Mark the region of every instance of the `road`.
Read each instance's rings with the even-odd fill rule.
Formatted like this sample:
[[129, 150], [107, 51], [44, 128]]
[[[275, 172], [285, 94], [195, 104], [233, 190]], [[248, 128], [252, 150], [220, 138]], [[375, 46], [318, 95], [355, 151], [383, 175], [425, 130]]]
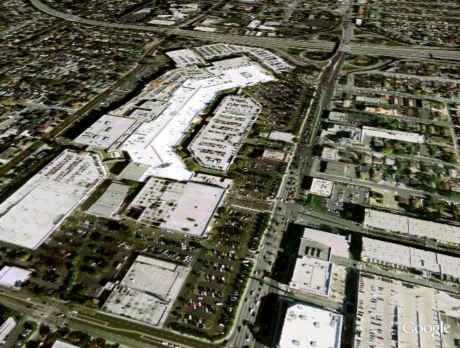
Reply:
[[[372, 94], [381, 94], [404, 97], [415, 98], [413, 94], [406, 93], [398, 91], [381, 90], [369, 88], [359, 87], [353, 86], [348, 84], [346, 85], [337, 85], [337, 91], [341, 91], [360, 92]], [[452, 99], [440, 97], [434, 95], [432, 96], [428, 96], [427, 100], [428, 99], [446, 103], [458, 102], [458, 99]], [[350, 74], [352, 77], [355, 74]]]
[[85, 25], [141, 31], [146, 31], [161, 34], [175, 35], [183, 37], [192, 38], [208, 41], [223, 43], [235, 44], [273, 48], [276, 47], [282, 47], [286, 48], [291, 47], [308, 48], [323, 51], [330, 51], [334, 48], [335, 44], [331, 42], [323, 41], [314, 41], [298, 40], [286, 38], [268, 37], [250, 37], [227, 34], [222, 34], [210, 32], [204, 32], [174, 28], [162, 28], [153, 26], [113, 23], [87, 19], [78, 16], [65, 13], [56, 10], [38, 0], [31, 0], [31, 4], [39, 10], [51, 16], [63, 19], [68, 21], [75, 22]]
[[[359, 179], [352, 179], [347, 177], [336, 175], [319, 172], [310, 172], [310, 175], [316, 177], [337, 182], [341, 182], [347, 184], [352, 184], [367, 187], [373, 188], [379, 190], [386, 188], [388, 188], [404, 194], [407, 196], [413, 195], [417, 196], [421, 196], [425, 195], [424, 191], [417, 190], [409, 188], [392, 186], [387, 184], [377, 183], [370, 181], [363, 180]], [[460, 202], [460, 199], [453, 197], [448, 197], [433, 193], [429, 193], [430, 196], [437, 199], [456, 202]]]
[[162, 346], [160, 341], [165, 341], [183, 347], [203, 348], [216, 346], [207, 342], [189, 337], [170, 331], [144, 325], [117, 317], [111, 316], [100, 312], [95, 314], [81, 313], [75, 313], [69, 308], [67, 303], [51, 299], [44, 303], [44, 301], [31, 295], [25, 295], [16, 291], [2, 287], [2, 293], [0, 293], [0, 302], [11, 308], [17, 309], [17, 310], [40, 323], [57, 328], [61, 327], [64, 323], [71, 329], [77, 330], [82, 326], [86, 327], [84, 331], [90, 333], [97, 330], [98, 336], [110, 341], [115, 342], [124, 343], [131, 347], [136, 348], [157, 347]]
[[[14, 308], [20, 308], [28, 315], [38, 318], [44, 317], [43, 322], [62, 326], [60, 313], [65, 313], [70, 328], [80, 329], [89, 333], [94, 332], [108, 340], [112, 337], [129, 341], [128, 345], [135, 347], [156, 347], [161, 340], [188, 347], [211, 347], [215, 345], [169, 331], [151, 327], [110, 316], [102, 313], [69, 315], [70, 310], [65, 303], [54, 304], [54, 308], [43, 304], [39, 299], [33, 299], [28, 303], [10, 293], [4, 293], [0, 298]], [[426, 48], [418, 49], [356, 44], [350, 42], [352, 34], [348, 16], [343, 24], [345, 28], [341, 46], [325, 69], [320, 80], [315, 100], [303, 121], [300, 134], [304, 136], [309, 135], [307, 145], [311, 145], [316, 136], [322, 110], [330, 108], [337, 78], [348, 52], [368, 54], [369, 52], [397, 57], [434, 55], [448, 59], [460, 59], [460, 52], [452, 51], [438, 51]], [[247, 37], [234, 35], [192, 31], [178, 28], [161, 28], [149, 26], [113, 23], [86, 19], [57, 11], [38, 0], [31, 0], [32, 4], [38, 9], [52, 16], [84, 25], [152, 32], [160, 34], [177, 35], [183, 37], [221, 43], [240, 44], [272, 48], [282, 48], [295, 47], [327, 51], [331, 51], [335, 44], [331, 42], [298, 40], [286, 38], [266, 37]], [[294, 145], [294, 151], [280, 185], [277, 200], [271, 203], [271, 221], [275, 220], [277, 224], [271, 223], [262, 239], [259, 250], [250, 257], [254, 263], [254, 270], [270, 270], [270, 263], [278, 252], [279, 246], [286, 223], [306, 214], [299, 205], [286, 200], [292, 190], [289, 186], [290, 179], [300, 182], [303, 165], [291, 174], [293, 160], [301, 162], [305, 150], [302, 138], [299, 143]], [[243, 325], [243, 321], [253, 322], [254, 318], [251, 308], [256, 312], [260, 298], [269, 292], [286, 293], [286, 287], [268, 278], [263, 279], [256, 272], [249, 280], [236, 310], [234, 325], [227, 337], [229, 347], [241, 348], [246, 345], [254, 346], [255, 342], [247, 325]], [[72, 116], [68, 123], [61, 126], [50, 136], [55, 136], [104, 99], [110, 93], [129, 78], [127, 75], [124, 79], [96, 98]], [[337, 303], [317, 296], [292, 293], [288, 296], [332, 308], [337, 307]], [[314, 212], [309, 221], [325, 221]], [[307, 118], [312, 118], [313, 125], [306, 131]], [[135, 75], [137, 71], [133, 70], [130, 74]], [[244, 208], [255, 209], [248, 206]]]
[[[243, 295], [244, 300], [240, 302], [235, 319], [235, 324], [232, 330], [241, 326], [241, 332], [231, 331], [228, 347], [240, 348], [246, 345], [253, 346], [257, 344], [252, 337], [247, 326], [243, 325], [243, 319], [251, 323], [253, 319], [251, 309], [256, 309], [260, 297], [270, 292], [286, 295], [286, 286], [271, 279], [262, 280], [262, 276], [257, 274], [257, 270], [272, 270], [269, 262], [273, 263], [274, 259], [278, 252], [283, 233], [289, 221], [293, 221], [302, 208], [289, 199], [292, 189], [290, 182], [294, 181], [297, 185], [296, 192], [301, 181], [302, 166], [295, 170], [294, 162], [301, 161], [304, 151], [302, 140], [294, 145], [293, 154], [288, 163], [277, 194], [277, 199], [272, 206], [271, 222], [261, 242], [259, 252], [253, 257], [255, 274], [250, 279]], [[299, 134], [303, 137], [309, 132], [315, 134], [323, 108], [328, 108], [332, 100], [336, 80], [344, 61], [346, 52], [338, 50], [321, 75], [315, 101], [306, 112], [300, 128]], [[289, 293], [289, 297], [295, 298], [331, 308], [336, 308], [338, 303], [311, 295]], [[310, 118], [314, 118], [312, 130], [307, 130], [307, 124]]]
[[[121, 78], [109, 88], [94, 98], [82, 107], [69, 116], [55, 127], [48, 133], [41, 134], [40, 138], [4, 165], [0, 167], [0, 176], [4, 175], [35, 152], [44, 144], [44, 140], [53, 139], [58, 136], [82, 117], [97, 106], [111, 94], [130, 80], [135, 78], [138, 73], [142, 71], [145, 65], [138, 65]], [[143, 57], [150, 55], [162, 44], [164, 40], [160, 40], [156, 44], [146, 51]]]
[[[147, 31], [162, 34], [167, 34], [221, 43], [238, 44], [271, 48], [288, 48], [293, 47], [313, 49], [321, 51], [332, 51], [336, 43], [325, 41], [309, 41], [275, 37], [251, 37], [228, 34], [221, 34], [209, 32], [203, 32], [173, 28], [162, 28], [151, 26], [136, 25], [130, 24], [113, 23], [87, 19], [74, 15], [64, 13], [56, 10], [45, 4], [39, 0], [31, 0], [31, 4], [41, 11], [51, 16], [86, 25], [141, 31]], [[460, 59], [460, 51], [452, 51], [428, 48], [421, 46], [413, 47], [415, 48], [405, 46], [401, 47], [349, 43], [349, 50], [356, 54], [366, 54], [385, 55], [402, 58], [409, 57], [421, 57], [430, 58], [432, 57], [441, 59], [456, 60]], [[347, 35], [351, 32], [348, 30]], [[349, 40], [351, 37], [346, 36]]]

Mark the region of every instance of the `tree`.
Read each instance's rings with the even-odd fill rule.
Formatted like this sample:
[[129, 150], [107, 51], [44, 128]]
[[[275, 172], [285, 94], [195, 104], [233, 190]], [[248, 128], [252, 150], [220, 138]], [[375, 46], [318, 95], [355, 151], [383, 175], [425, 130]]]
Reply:
[[41, 336], [45, 336], [49, 334], [51, 331], [49, 327], [45, 325], [41, 325], [39, 328], [39, 333]]

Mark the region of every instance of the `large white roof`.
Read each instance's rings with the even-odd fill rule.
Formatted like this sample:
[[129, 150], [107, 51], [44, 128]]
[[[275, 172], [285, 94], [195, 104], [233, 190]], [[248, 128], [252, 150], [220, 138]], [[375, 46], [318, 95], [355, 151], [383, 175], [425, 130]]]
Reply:
[[129, 186], [118, 183], [112, 183], [106, 190], [100, 198], [88, 209], [88, 213], [89, 213], [106, 217], [110, 217], [117, 212], [121, 205], [121, 204], [127, 195], [129, 191]]
[[384, 212], [370, 209], [366, 209], [364, 224], [366, 227], [385, 230], [403, 234], [408, 234], [426, 238], [432, 238], [438, 241], [452, 243], [460, 246], [460, 227], [418, 219], [401, 215]]
[[153, 223], [158, 223], [161, 228], [167, 229], [198, 236], [202, 235], [209, 223], [225, 191], [223, 188], [201, 184], [192, 181], [187, 183], [175, 182], [168, 182], [163, 179], [152, 177], [145, 186], [132, 202], [130, 207], [143, 207], [143, 212], [138, 220]]
[[183, 67], [188, 66], [199, 64], [204, 62], [201, 57], [200, 57], [196, 54], [190, 49], [180, 49], [182, 50], [178, 50], [167, 52], [166, 55], [167, 55], [172, 59], [173, 59], [177, 66]]
[[391, 139], [400, 141], [404, 141], [412, 143], [417, 143], [422, 144], [426, 141], [424, 135], [420, 135], [420, 134], [401, 131], [395, 130], [388, 130], [370, 127], [364, 126], [362, 130], [362, 137], [368, 136], [369, 137], [375, 137], [380, 138]]
[[78, 348], [78, 346], [73, 345], [69, 343], [58, 339], [55, 342], [51, 348]]
[[[441, 315], [459, 318], [460, 299], [455, 295], [432, 288], [370, 274], [361, 274], [359, 281], [358, 308], [356, 323], [354, 344], [354, 348], [365, 348], [375, 346], [384, 348], [399, 347], [405, 347], [410, 348], [415, 347], [422, 348], [445, 347], [445, 337], [433, 337], [431, 332], [412, 333], [404, 331], [404, 326], [406, 322], [406, 331], [413, 329], [417, 325], [440, 325]], [[450, 340], [452, 335], [448, 335]]]
[[326, 197], [330, 197], [331, 193], [332, 193], [333, 183], [332, 181], [318, 178], [313, 178], [311, 186], [310, 191], [315, 194]]
[[100, 118], [74, 140], [77, 143], [104, 149], [108, 149], [110, 147], [132, 127], [135, 125], [136, 121], [133, 119], [109, 115], [105, 115]]
[[389, 264], [390, 266], [413, 268], [420, 270], [424, 270], [432, 272], [445, 274], [456, 278], [460, 278], [460, 262], [459, 258], [415, 248], [368, 238], [363, 238], [363, 242], [362, 259], [373, 262]]
[[297, 258], [292, 278], [289, 285], [293, 289], [307, 292], [311, 292], [322, 295], [328, 296], [331, 284], [332, 270], [333, 266], [331, 262], [309, 257], [310, 256], [303, 256]]
[[0, 285], [11, 287], [18, 287], [30, 277], [31, 271], [15, 267], [4, 266], [0, 271]]
[[349, 257], [349, 243], [346, 237], [338, 234], [335, 234], [309, 228], [305, 228], [304, 231], [303, 238], [312, 240], [330, 247], [332, 251], [332, 254], [340, 257], [347, 258]]
[[[158, 117], [150, 122], [144, 123], [119, 147], [128, 152], [134, 162], [145, 164], [151, 167], [144, 175], [144, 177], [151, 176], [166, 178], [179, 181], [188, 181], [192, 175], [180, 158], [175, 152], [174, 148], [182, 138], [192, 122], [199, 113], [215, 97], [218, 92], [236, 87], [241, 87], [274, 80], [273, 76], [257, 65], [244, 58], [238, 58], [239, 65], [226, 69], [215, 66], [202, 69], [183, 70], [189, 77], [183, 82], [176, 72], [167, 76], [173, 82], [180, 80], [181, 86], [174, 88], [167, 88], [171, 86], [158, 85], [158, 89], [162, 93], [161, 98], [151, 93], [150, 98], [164, 99], [170, 92], [170, 97], [166, 99], [169, 104]], [[230, 66], [236, 62], [227, 62]], [[221, 64], [226, 65], [225, 61]]]
[[281, 334], [280, 341], [278, 345], [279, 348], [295, 348], [304, 347], [327, 348], [340, 348], [342, 323], [343, 319], [341, 315], [322, 309], [314, 307], [301, 303], [294, 303], [288, 307]]
[[14, 318], [13, 317], [9, 317], [0, 327], [0, 342], [1, 342], [6, 339], [6, 338], [16, 326], [17, 324]]
[[170, 262], [139, 255], [121, 282], [115, 288], [104, 305], [102, 309], [107, 312], [124, 316], [151, 325], [157, 326], [166, 318], [166, 314], [168, 310], [172, 305], [184, 282], [188, 272], [186, 267]]
[[98, 155], [91, 153], [79, 153], [69, 150], [65, 150], [37, 174], [0, 205], [0, 240], [27, 248], [35, 249], [49, 236], [60, 223], [91, 191], [105, 176], [106, 172]]
[[177, 201], [177, 206], [165, 223], [161, 223], [160, 227], [176, 231], [180, 231], [197, 236], [201, 236], [208, 225], [225, 191], [225, 190], [219, 187], [204, 185], [193, 182], [188, 182], [183, 193]]

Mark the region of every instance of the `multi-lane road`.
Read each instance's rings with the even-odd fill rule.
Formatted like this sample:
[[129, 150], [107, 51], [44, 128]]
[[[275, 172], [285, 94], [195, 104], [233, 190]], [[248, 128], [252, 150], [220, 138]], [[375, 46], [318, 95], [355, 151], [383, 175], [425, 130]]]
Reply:
[[[313, 40], [309, 41], [275, 37], [251, 37], [208, 32], [204, 32], [174, 28], [161, 28], [153, 26], [115, 23], [93, 20], [58, 11], [45, 4], [39, 0], [31, 0], [32, 5], [41, 11], [51, 16], [78, 23], [85, 25], [124, 29], [139, 31], [147, 31], [160, 34], [173, 35], [220, 43], [239, 44], [272, 48], [285, 48], [294, 47], [325, 51], [331, 51], [335, 48], [335, 43], [326, 41]], [[392, 57], [409, 58], [419, 57], [441, 59], [456, 60], [460, 59], [460, 52], [422, 47], [410, 47], [404, 46], [400, 47], [364, 44], [349, 43], [349, 48], [348, 50], [356, 54], [364, 54], [387, 55]]]
[[156, 347], [164, 346], [160, 342], [167, 342], [182, 347], [203, 348], [217, 346], [201, 340], [181, 335], [175, 332], [151, 327], [136, 322], [123, 319], [115, 316], [111, 316], [100, 312], [94, 313], [84, 313], [69, 307], [70, 304], [63, 301], [48, 299], [44, 301], [32, 295], [25, 295], [16, 291], [6, 288], [2, 288], [0, 295], [0, 303], [17, 310], [40, 323], [53, 327], [59, 328], [64, 325], [71, 329], [78, 330], [83, 327], [85, 332], [91, 333], [97, 331], [99, 336], [104, 338], [109, 341], [116, 342], [135, 348]]
[[241, 44], [272, 48], [275, 47], [297, 47], [326, 51], [330, 51], [334, 48], [335, 43], [324, 41], [314, 41], [298, 40], [286, 38], [266, 37], [250, 37], [226, 34], [188, 30], [176, 28], [162, 28], [153, 26], [115, 23], [94, 20], [88, 19], [58, 11], [45, 4], [39, 0], [31, 0], [32, 5], [41, 11], [51, 16], [84, 25], [123, 29], [138, 31], [144, 31], [167, 35], [175, 35], [188, 38], [192, 38], [214, 42], [234, 44]]
[[[316, 98], [308, 115], [314, 119], [307, 135], [306, 126], [307, 117], [303, 122], [300, 134], [309, 136], [308, 141], [301, 140], [294, 148], [294, 155], [288, 165], [279, 189], [277, 200], [269, 204], [266, 209], [271, 212], [271, 221], [276, 220], [277, 224], [271, 224], [262, 239], [259, 251], [251, 256], [255, 269], [270, 270], [270, 263], [278, 251], [283, 232], [287, 222], [302, 219], [321, 222], [327, 219], [314, 212], [307, 218], [307, 213], [298, 205], [291, 201], [285, 202], [293, 189], [288, 186], [290, 180], [301, 181], [302, 167], [295, 173], [291, 173], [293, 160], [301, 162], [306, 147], [310, 146], [315, 138], [322, 110], [330, 107], [338, 75], [344, 62], [346, 53], [386, 55], [394, 57], [416, 57], [449, 59], [460, 59], [460, 52], [440, 50], [423, 47], [392, 47], [380, 45], [359, 44], [351, 43], [352, 28], [348, 15], [343, 24], [344, 32], [341, 46], [323, 72], [318, 87]], [[74, 313], [66, 303], [60, 302], [45, 304], [40, 300], [32, 297], [30, 301], [25, 299], [22, 294], [7, 291], [0, 295], [0, 301], [22, 312], [47, 324], [58, 327], [65, 321], [70, 328], [83, 331], [133, 347], [162, 347], [161, 342], [166, 341], [182, 347], [215, 347], [222, 342], [211, 344], [167, 330], [153, 328], [101, 313], [92, 314]], [[280, 49], [294, 47], [331, 52], [335, 47], [335, 43], [315, 40], [310, 41], [273, 37], [249, 37], [218, 33], [202, 32], [177, 28], [161, 28], [152, 26], [115, 23], [86, 19], [78, 16], [58, 11], [38, 0], [29, 0], [37, 9], [51, 16], [83, 25], [151, 32], [161, 35], [175, 35], [186, 38], [220, 43], [239, 44]], [[257, 345], [248, 327], [243, 321], [252, 322], [260, 301], [268, 292], [285, 293], [285, 287], [266, 277], [263, 281], [257, 272], [250, 277], [236, 313], [234, 326], [226, 338], [228, 347], [238, 348]], [[52, 136], [58, 134], [106, 97], [115, 88], [137, 73], [136, 69], [110, 89], [99, 96], [72, 116], [68, 121], [53, 132]], [[313, 296], [305, 296], [297, 294], [289, 294], [292, 297], [332, 308], [337, 305], [335, 302]], [[21, 161], [36, 148], [32, 148], [17, 159]], [[350, 229], [354, 227], [352, 222], [348, 222]], [[255, 206], [251, 209], [261, 209]]]

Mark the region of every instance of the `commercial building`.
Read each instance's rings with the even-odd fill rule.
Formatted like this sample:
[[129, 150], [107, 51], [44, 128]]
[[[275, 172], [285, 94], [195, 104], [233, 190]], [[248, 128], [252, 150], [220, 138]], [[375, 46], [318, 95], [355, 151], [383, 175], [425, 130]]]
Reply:
[[200, 54], [206, 61], [218, 57], [224, 57], [236, 54], [247, 54], [258, 60], [263, 65], [275, 72], [286, 72], [291, 70], [294, 68], [284, 61], [284, 60], [268, 50], [261, 48], [237, 45], [224, 44], [214, 44], [197, 47], [194, 50]]
[[442, 274], [453, 278], [460, 281], [460, 259], [455, 257], [397, 244], [368, 238], [363, 238], [363, 247], [361, 257], [363, 261], [367, 262], [376, 263], [397, 268], [422, 270], [427, 278], [430, 273]]
[[4, 266], [0, 271], [0, 285], [13, 288], [19, 288], [30, 276], [32, 272], [27, 270], [16, 267]]
[[394, 214], [370, 209], [366, 209], [365, 214], [364, 227], [371, 229], [376, 229], [431, 239], [444, 243], [451, 243], [455, 245], [460, 245], [460, 227], [407, 217], [402, 215]]
[[[149, 169], [143, 174], [141, 181], [150, 176], [166, 178], [179, 181], [189, 181], [192, 175], [174, 149], [180, 141], [198, 115], [214, 98], [218, 92], [234, 88], [242, 87], [271, 81], [275, 78], [258, 65], [243, 57], [242, 57], [215, 62], [212, 67], [174, 70], [167, 73], [159, 79], [151, 82], [140, 95], [118, 110], [116, 114], [127, 115], [135, 109], [145, 101], [162, 101], [167, 103], [166, 108], [162, 109], [160, 114], [158, 109], [142, 110], [144, 119], [152, 119], [144, 123], [132, 133], [120, 147], [120, 149], [127, 152], [135, 163], [147, 165]], [[154, 113], [159, 116], [149, 116], [148, 112]]]
[[137, 221], [157, 226], [163, 229], [185, 233], [197, 236], [201, 236], [205, 231], [211, 219], [223, 196], [225, 188], [207, 185], [191, 181], [187, 183], [177, 182], [173, 182], [158, 178], [151, 178], [145, 186], [132, 202], [129, 209], [133, 211], [137, 210], [139, 217]]
[[2, 342], [6, 340], [9, 335], [17, 325], [16, 321], [15, 320], [13, 317], [9, 317], [0, 327], [0, 344], [2, 344]]
[[318, 195], [326, 197], [330, 197], [331, 193], [332, 193], [333, 183], [332, 181], [323, 179], [315, 178], [313, 178], [310, 190], [310, 192], [315, 194]]
[[37, 174], [0, 205], [0, 240], [30, 249], [36, 249], [56, 228], [67, 215], [90, 194], [93, 189], [105, 178], [106, 172], [98, 155], [84, 152], [79, 153], [71, 150], [65, 150]]
[[290, 143], [292, 143], [294, 138], [294, 137], [291, 133], [278, 131], [273, 131], [269, 134], [268, 138], [272, 140], [276, 140], [285, 142]]
[[196, 54], [190, 49], [180, 49], [182, 50], [169, 51], [171, 52], [166, 52], [166, 55], [173, 59], [176, 65], [180, 67], [185, 67], [204, 63], [204, 61]]
[[321, 158], [324, 159], [334, 161], [338, 161], [340, 158], [339, 154], [339, 150], [337, 148], [333, 148], [323, 147]]
[[78, 346], [76, 346], [62, 340], [58, 339], [59, 340], [56, 340], [54, 344], [53, 344], [51, 348], [78, 348]]
[[329, 295], [333, 264], [331, 262], [304, 255], [297, 258], [293, 276], [288, 286], [293, 290], [313, 293], [325, 296]]
[[223, 177], [217, 177], [212, 175], [200, 173], [195, 173], [195, 174], [191, 181], [199, 183], [202, 183], [227, 189], [230, 187], [233, 181], [230, 179]]
[[[305, 228], [303, 236], [301, 241], [310, 241], [310, 240], [328, 247], [330, 249], [327, 253], [327, 255], [331, 255], [338, 256], [344, 258], [349, 258], [350, 241], [349, 236], [345, 236], [337, 234], [330, 233], [310, 228]], [[304, 249], [301, 242], [301, 250], [305, 250]], [[326, 257], [329, 259], [329, 256]]]
[[425, 143], [425, 139], [424, 135], [420, 135], [420, 134], [401, 131], [393, 130], [388, 130], [370, 127], [364, 126], [362, 129], [362, 138], [361, 142], [365, 142], [365, 137], [371, 138], [375, 137], [408, 142], [413, 143], [417, 143], [421, 144]]
[[88, 209], [88, 213], [108, 218], [112, 217], [120, 208], [129, 191], [129, 186], [118, 183], [111, 183], [110, 185], [98, 200]]
[[153, 326], [159, 326], [166, 318], [168, 313], [184, 282], [188, 272], [187, 268], [174, 263], [139, 255], [121, 282], [114, 284], [112, 292], [102, 308], [102, 310], [112, 314], [118, 315]]
[[277, 348], [294, 348], [305, 347], [328, 348], [339, 348], [341, 341], [341, 334], [343, 321], [343, 317], [339, 314], [323, 309], [315, 307], [299, 302], [291, 302], [288, 306]]
[[331, 261], [332, 255], [348, 258], [349, 250], [349, 242], [347, 237], [317, 230], [309, 228], [305, 228], [300, 242], [298, 254], [289, 286], [291, 290], [314, 293], [319, 295], [328, 296], [330, 293], [332, 282], [333, 263]]
[[[432, 331], [442, 325], [451, 325], [450, 333], [457, 327], [459, 320], [460, 298], [456, 295], [435, 289], [367, 273], [361, 273], [359, 280], [358, 305], [356, 318], [354, 344], [354, 348], [375, 348], [379, 347], [386, 348], [396, 347], [405, 348], [431, 348], [435, 347], [456, 348], [456, 335], [441, 332], [439, 336]], [[414, 329], [420, 326], [428, 328], [424, 330]]]
[[351, 145], [356, 144], [361, 142], [362, 138], [362, 132], [360, 128], [352, 126], [330, 123], [328, 123], [326, 128], [323, 129], [321, 133], [321, 138], [332, 143], [338, 143], [347, 145]]
[[214, 115], [211, 120], [197, 135], [188, 147], [192, 155], [198, 162], [201, 166], [224, 171], [227, 170], [232, 163], [245, 136], [252, 126], [256, 119], [261, 109], [261, 105], [250, 98], [242, 96], [226, 96], [216, 110]]
[[278, 161], [286, 161], [287, 156], [288, 157], [286, 152], [282, 151], [267, 149], [265, 149], [263, 154], [262, 157], [268, 159]]
[[103, 149], [107, 149], [112, 146], [116, 147], [120, 143], [119, 139], [126, 135], [131, 130], [137, 126], [137, 122], [133, 119], [109, 115], [104, 115], [74, 140], [77, 143]]

